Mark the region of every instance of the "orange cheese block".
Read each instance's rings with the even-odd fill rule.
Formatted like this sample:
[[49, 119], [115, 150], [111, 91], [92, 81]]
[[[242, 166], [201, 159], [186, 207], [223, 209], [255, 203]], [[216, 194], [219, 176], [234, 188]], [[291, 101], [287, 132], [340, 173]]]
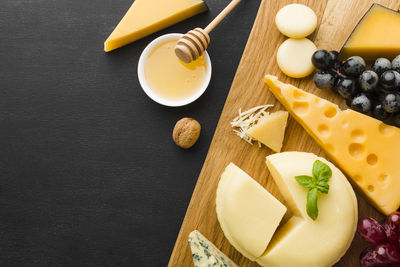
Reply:
[[195, 15], [208, 10], [206, 4], [201, 0], [135, 0], [134, 2], [125, 15], [105, 42], [104, 46], [104, 50], [108, 52], [128, 44], [144, 37], [181, 21]]
[[271, 91], [275, 96], [324, 150], [358, 187], [378, 210], [387, 215], [399, 208], [400, 204], [400, 170], [399, 166], [400, 152], [400, 129], [392, 126], [387, 125], [378, 120], [352, 110], [340, 110], [338, 106], [326, 100], [287, 84], [281, 82], [275, 76], [267, 75], [265, 80]]
[[359, 22], [346, 42], [341, 50], [340, 56], [343, 60], [351, 56], [360, 56], [368, 60], [372, 60], [381, 57], [393, 58], [400, 54], [400, 13], [385, 7], [374, 3]]

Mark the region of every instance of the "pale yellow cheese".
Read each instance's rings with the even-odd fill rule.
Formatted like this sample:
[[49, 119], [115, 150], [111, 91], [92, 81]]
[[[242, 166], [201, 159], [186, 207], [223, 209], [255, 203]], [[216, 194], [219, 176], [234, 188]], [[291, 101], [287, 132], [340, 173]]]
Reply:
[[216, 195], [216, 207], [217, 217], [225, 236], [234, 247], [242, 254], [251, 260], [253, 260], [262, 255], [278, 226], [286, 211], [286, 207], [283, 205], [266, 190], [253, 179], [238, 167], [231, 162], [226, 168], [219, 182]]
[[373, 4], [357, 25], [343, 47], [340, 53], [341, 58], [345, 59], [351, 56], [360, 56], [366, 59], [373, 60], [380, 57], [384, 57], [393, 58], [399, 54], [400, 54], [400, 13], [394, 10], [392, 10], [378, 4]]
[[290, 77], [296, 78], [300, 78], [305, 77], [312, 73], [314, 69], [311, 59], [313, 54], [317, 49], [317, 48], [313, 42], [306, 38], [299, 39], [295, 39], [289, 38], [282, 43], [278, 49], [277, 54], [277, 62], [279, 67], [283, 73]]
[[398, 162], [400, 158], [400, 129], [385, 124], [380, 121], [352, 110], [340, 110], [337, 105], [285, 83], [280, 82], [275, 76], [268, 75], [264, 78], [271, 91], [293, 116], [329, 155], [336, 163], [362, 191], [376, 208], [385, 214], [389, 214], [400, 207], [400, 170]]
[[270, 148], [276, 152], [280, 152], [282, 147], [288, 116], [288, 112], [284, 111], [278, 111], [274, 113], [267, 114], [260, 119], [254, 126], [247, 130], [247, 134], [258, 141]]
[[[354, 236], [357, 223], [357, 201], [353, 190], [346, 178], [332, 163], [311, 153], [299, 152], [285, 152], [271, 155], [267, 157], [267, 165], [280, 191], [286, 200], [294, 215], [291, 219], [276, 232], [265, 254], [256, 261], [261, 265], [268, 267], [286, 267], [290, 266], [303, 267], [319, 267], [332, 266], [342, 257], [349, 247]], [[319, 194], [318, 204], [319, 214], [314, 222], [306, 213], [307, 190], [296, 182], [295, 176], [302, 175], [312, 176], [312, 168], [315, 160], [320, 160], [329, 166], [332, 171], [332, 176], [329, 182], [330, 189], [328, 194]]]
[[107, 52], [128, 44], [183, 20], [207, 10], [207, 7], [202, 0], [135, 0], [134, 2], [125, 15], [105, 42], [104, 49]]
[[315, 29], [317, 25], [317, 17], [314, 11], [310, 8], [302, 4], [298, 4], [294, 3], [285, 6], [278, 11], [275, 18], [275, 22], [280, 32], [285, 35], [292, 38], [303, 38], [311, 34]]

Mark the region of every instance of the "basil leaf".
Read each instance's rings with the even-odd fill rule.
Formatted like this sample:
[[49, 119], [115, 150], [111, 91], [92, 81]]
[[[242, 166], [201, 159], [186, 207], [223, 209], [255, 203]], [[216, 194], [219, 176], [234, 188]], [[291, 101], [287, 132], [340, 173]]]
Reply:
[[321, 181], [319, 183], [318, 181], [317, 188], [320, 193], [328, 194], [329, 190], [329, 184], [325, 183], [327, 182]]
[[302, 176], [295, 176], [296, 181], [302, 186], [307, 189], [311, 189], [315, 187], [315, 179], [314, 181], [313, 177], [305, 175], [300, 175]]
[[317, 159], [314, 163], [312, 172], [314, 177], [315, 177], [319, 180], [317, 181], [323, 181], [328, 182], [329, 180], [332, 176], [332, 171], [328, 165], [318, 160]]
[[306, 209], [307, 213], [311, 219], [316, 220], [316, 219], [318, 216], [318, 209], [317, 204], [318, 196], [318, 192], [317, 188], [314, 188], [310, 190], [307, 195], [307, 200]]

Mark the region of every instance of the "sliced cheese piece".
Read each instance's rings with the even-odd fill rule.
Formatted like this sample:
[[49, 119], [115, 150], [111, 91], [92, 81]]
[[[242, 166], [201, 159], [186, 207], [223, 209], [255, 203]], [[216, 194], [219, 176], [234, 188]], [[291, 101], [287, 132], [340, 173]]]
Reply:
[[239, 267], [232, 260], [223, 253], [212, 243], [199, 232], [200, 231], [195, 230], [190, 233], [189, 236], [188, 242], [190, 246], [192, 252], [193, 262], [195, 267], [209, 267], [213, 266], [218, 267]]
[[373, 4], [356, 26], [341, 50], [340, 56], [343, 60], [351, 56], [360, 56], [368, 60], [372, 60], [381, 57], [393, 58], [399, 54], [400, 54], [400, 13], [378, 4]]
[[[349, 247], [354, 236], [356, 229], [358, 216], [357, 201], [354, 191], [344, 175], [330, 162], [311, 153], [299, 152], [286, 152], [271, 155], [267, 157], [267, 165], [280, 191], [287, 201], [295, 216], [279, 229], [273, 238], [264, 255], [256, 261], [261, 265], [268, 267], [285, 267], [289, 266], [304, 267], [323, 267], [332, 266], [342, 257]], [[333, 175], [329, 181], [330, 188], [328, 194], [319, 194], [318, 203], [319, 214], [315, 222], [308, 216], [306, 210], [307, 190], [296, 182], [295, 176], [302, 175], [312, 176], [312, 166], [317, 159], [330, 166]]]
[[128, 44], [169, 26], [195, 15], [208, 10], [206, 4], [201, 0], [135, 0], [134, 2], [125, 15], [105, 42], [104, 46], [104, 50], [108, 52]]
[[277, 13], [275, 18], [275, 22], [280, 32], [285, 35], [292, 38], [303, 38], [311, 34], [315, 29], [317, 25], [317, 17], [314, 11], [310, 8], [302, 4], [289, 4], [280, 9]]
[[276, 111], [278, 112], [267, 114], [258, 120], [259, 121], [246, 132], [253, 138], [270, 148], [276, 152], [280, 152], [282, 147], [288, 116], [288, 112], [284, 111]]
[[278, 226], [286, 211], [286, 207], [283, 205], [266, 190], [253, 179], [238, 167], [231, 162], [226, 168], [219, 182], [216, 195], [216, 207], [217, 217], [225, 236], [232, 245], [243, 255], [253, 261], [258, 257], [262, 255]]
[[340, 110], [337, 105], [285, 83], [280, 82], [275, 76], [267, 75], [265, 80], [271, 91], [292, 115], [336, 163], [351, 179], [367, 197], [378, 210], [387, 215], [399, 208], [400, 204], [400, 169], [397, 162], [400, 157], [400, 129], [385, 124], [380, 121], [352, 110]]
[[277, 52], [277, 62], [279, 67], [283, 73], [290, 77], [297, 78], [301, 78], [307, 76], [313, 72], [314, 68], [311, 60], [313, 53], [318, 49], [313, 42], [306, 38], [299, 39], [295, 39], [289, 38], [280, 45]]

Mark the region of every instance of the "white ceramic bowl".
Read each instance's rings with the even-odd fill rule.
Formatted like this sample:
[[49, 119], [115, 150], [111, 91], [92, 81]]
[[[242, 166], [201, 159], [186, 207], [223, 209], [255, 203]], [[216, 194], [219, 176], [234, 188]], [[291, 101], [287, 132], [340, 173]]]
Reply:
[[184, 34], [170, 33], [159, 37], [152, 41], [143, 51], [140, 57], [138, 65], [138, 76], [140, 84], [145, 93], [153, 100], [158, 103], [167, 106], [175, 107], [179, 106], [183, 106], [193, 102], [196, 100], [204, 93], [208, 86], [211, 78], [211, 74], [212, 70], [211, 61], [207, 51], [204, 52], [204, 56], [206, 63], [207, 69], [205, 78], [202, 84], [196, 92], [191, 96], [187, 98], [180, 100], [174, 100], [166, 99], [162, 97], [155, 93], [151, 87], [147, 82], [144, 72], [144, 66], [150, 52], [159, 44], [165, 41], [173, 39], [180, 39]]

